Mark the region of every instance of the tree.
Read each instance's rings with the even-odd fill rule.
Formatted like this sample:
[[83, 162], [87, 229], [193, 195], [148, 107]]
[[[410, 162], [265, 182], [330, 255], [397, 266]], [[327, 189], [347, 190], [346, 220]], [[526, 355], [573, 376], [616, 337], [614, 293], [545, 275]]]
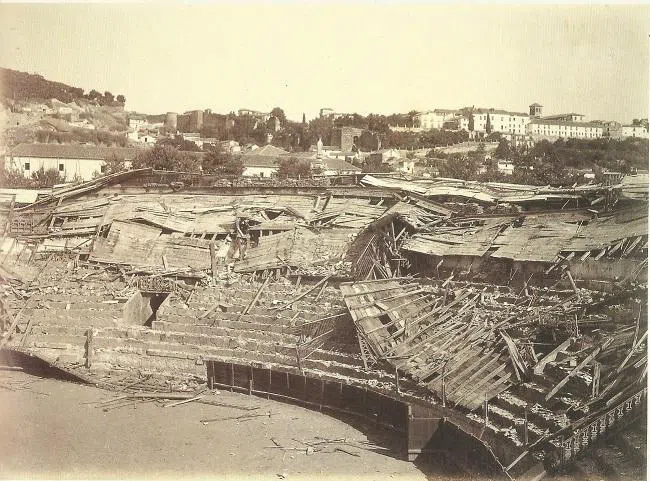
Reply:
[[148, 167], [158, 170], [162, 170], [186, 172], [198, 172], [200, 164], [199, 156], [194, 156], [180, 151], [169, 145], [156, 145], [151, 149], [138, 153], [133, 162], [133, 168], [144, 168]]
[[440, 176], [445, 177], [468, 180], [474, 180], [476, 177], [478, 169], [478, 165], [476, 156], [454, 154], [450, 155], [445, 164], [440, 166]]
[[105, 166], [103, 175], [107, 175], [117, 173], [126, 170], [125, 165], [125, 159], [116, 155], [115, 153], [110, 154], [105, 160]]
[[59, 170], [54, 168], [46, 170], [42, 167], [40, 169], [32, 173], [32, 178], [35, 182], [38, 187], [48, 187], [65, 182], [64, 177], [60, 174]]
[[473, 109], [471, 109], [469, 110], [468, 119], [468, 130], [471, 132], [475, 131], [474, 130], [474, 124]]
[[288, 158], [283, 158], [279, 161], [278, 176], [283, 179], [290, 178], [305, 178], [311, 176], [311, 167], [309, 162], [299, 160], [295, 157], [292, 156]]
[[110, 92], [109, 91], [105, 91], [104, 94], [104, 99], [105, 103], [109, 105], [113, 103], [115, 99], [113, 94]]
[[279, 107], [274, 107], [270, 113], [271, 118], [272, 117], [276, 117], [280, 122], [281, 126], [285, 125], [286, 120], [286, 116], [283, 110]]
[[494, 157], [500, 159], [508, 159], [511, 154], [509, 142], [505, 139], [501, 139], [498, 146], [494, 153]]
[[92, 89], [88, 94], [88, 99], [93, 100], [99, 99], [102, 96], [101, 93], [94, 89]]
[[414, 110], [410, 111], [407, 115], [408, 117], [408, 122], [410, 127], [415, 127], [417, 115], [418, 115], [418, 112]]
[[120, 94], [116, 97], [117, 102], [124, 104], [126, 103], [126, 99], [124, 95]]
[[244, 166], [240, 156], [236, 157], [226, 152], [219, 146], [216, 146], [209, 149], [203, 156], [202, 165], [203, 172], [207, 173], [234, 176], [240, 176], [244, 170]]
[[491, 121], [489, 113], [488, 112], [487, 116], [485, 129], [487, 134], [491, 134], [492, 132], [492, 128]]

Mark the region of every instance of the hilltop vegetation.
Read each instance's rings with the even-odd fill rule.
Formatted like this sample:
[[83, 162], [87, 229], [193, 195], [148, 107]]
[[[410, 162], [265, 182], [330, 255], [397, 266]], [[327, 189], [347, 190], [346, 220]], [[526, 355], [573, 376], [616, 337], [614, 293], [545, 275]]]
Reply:
[[51, 81], [38, 74], [32, 74], [4, 68], [0, 68], [0, 85], [2, 85], [2, 96], [8, 99], [19, 100], [56, 99], [67, 104], [78, 99], [84, 99], [96, 102], [100, 105], [124, 105], [126, 98], [122, 95], [115, 96], [107, 90], [102, 94], [94, 89], [85, 94], [83, 88], [75, 87], [59, 82]]

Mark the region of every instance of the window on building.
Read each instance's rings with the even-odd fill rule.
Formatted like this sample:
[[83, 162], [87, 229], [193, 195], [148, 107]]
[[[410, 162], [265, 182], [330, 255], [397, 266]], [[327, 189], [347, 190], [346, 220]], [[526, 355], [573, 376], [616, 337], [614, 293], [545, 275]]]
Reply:
[[59, 164], [58, 168], [60, 172], [63, 172], [65, 168], [65, 167], [63, 163], [59, 163]]
[[100, 173], [102, 173], [102, 174], [106, 172], [106, 165], [101, 165], [100, 168]]
[[30, 164], [29, 162], [25, 162], [24, 166], [24, 170], [27, 171], [31, 170], [30, 169]]

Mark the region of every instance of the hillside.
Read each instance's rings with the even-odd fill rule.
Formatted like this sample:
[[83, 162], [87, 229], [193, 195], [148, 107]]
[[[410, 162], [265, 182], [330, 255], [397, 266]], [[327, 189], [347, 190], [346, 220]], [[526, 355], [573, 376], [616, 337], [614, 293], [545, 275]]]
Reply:
[[[87, 94], [80, 88], [48, 80], [39, 75], [0, 68], [1, 102], [2, 112], [0, 129], [2, 133], [0, 141], [4, 145], [10, 146], [25, 142], [87, 143], [98, 145], [127, 145], [125, 134], [128, 128], [127, 114], [124, 110], [124, 102], [116, 102], [110, 92], [100, 93], [94, 90]], [[123, 101], [123, 96], [117, 96]]]
[[102, 105], [123, 105], [126, 99], [121, 95], [115, 96], [107, 91], [102, 94], [94, 89], [85, 94], [83, 88], [71, 86], [63, 83], [49, 80], [38, 74], [33, 74], [0, 67], [0, 85], [2, 89], [0, 93], [2, 97], [16, 101], [25, 100], [39, 100], [56, 99], [62, 102], [67, 103], [80, 99], [90, 100]]

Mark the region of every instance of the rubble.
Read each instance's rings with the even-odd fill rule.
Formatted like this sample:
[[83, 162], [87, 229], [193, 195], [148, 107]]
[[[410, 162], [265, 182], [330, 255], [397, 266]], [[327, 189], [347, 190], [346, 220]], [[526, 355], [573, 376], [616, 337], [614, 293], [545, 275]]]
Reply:
[[[228, 389], [357, 416], [378, 423], [404, 436], [407, 456], [419, 455], [442, 434], [456, 437], [459, 450], [482, 453], [477, 459], [514, 475], [544, 458], [548, 470], [570, 461], [607, 432], [641, 412], [647, 393], [647, 208], [624, 186], [592, 186], [563, 189], [469, 183], [447, 180], [420, 182], [364, 176], [363, 186], [311, 188], [287, 194], [280, 185], [255, 193], [235, 190], [146, 192], [116, 185], [152, 175], [151, 170], [109, 176], [58, 191], [23, 207], [9, 200], [0, 211], [6, 236], [0, 254], [0, 314], [3, 349], [33, 355], [83, 380], [123, 393], [103, 407], [113, 409], [164, 388], [160, 396], [180, 402], [218, 402], [197, 388]], [[244, 257], [235, 247], [235, 219], [250, 218], [250, 244]], [[446, 418], [445, 426], [432, 420]]]

